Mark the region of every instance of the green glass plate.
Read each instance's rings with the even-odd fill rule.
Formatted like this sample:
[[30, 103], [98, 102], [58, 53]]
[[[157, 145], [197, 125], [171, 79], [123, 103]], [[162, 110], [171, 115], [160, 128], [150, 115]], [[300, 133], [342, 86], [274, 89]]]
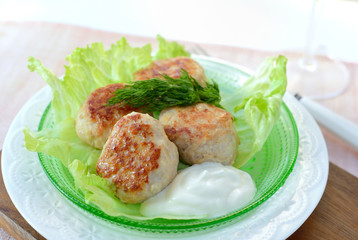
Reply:
[[[283, 103], [280, 110], [281, 114], [278, 120], [263, 147], [258, 153], [241, 168], [241, 170], [248, 172], [255, 182], [257, 189], [257, 193], [249, 204], [244, 207], [220, 217], [210, 219], [188, 220], [169, 220], [165, 219], [143, 220], [137, 220], [126, 217], [114, 217], [106, 214], [93, 204], [86, 204], [83, 193], [75, 189], [73, 178], [66, 167], [56, 158], [40, 153], [38, 154], [41, 163], [47, 175], [56, 188], [66, 197], [76, 205], [102, 219], [122, 227], [131, 229], [136, 231], [158, 233], [169, 233], [173, 234], [206, 231], [232, 222], [239, 221], [239, 216], [244, 214], [259, 206], [274, 194], [284, 183], [291, 172], [297, 157], [299, 144], [298, 131], [293, 117], [287, 106]], [[247, 79], [249, 75], [248, 71], [234, 65], [211, 58], [196, 56], [195, 58], [204, 68], [208, 77], [214, 79], [219, 84], [220, 90], [222, 95], [228, 94], [234, 89], [238, 87]], [[39, 130], [53, 126], [51, 103], [44, 112], [39, 126]]]

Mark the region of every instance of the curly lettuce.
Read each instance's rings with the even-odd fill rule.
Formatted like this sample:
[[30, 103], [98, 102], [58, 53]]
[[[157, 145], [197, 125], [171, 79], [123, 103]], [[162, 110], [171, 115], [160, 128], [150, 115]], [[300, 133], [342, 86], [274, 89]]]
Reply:
[[231, 95], [223, 99], [221, 103], [224, 107], [234, 115], [235, 119], [235, 124], [238, 135], [240, 139], [239, 152], [238, 156], [234, 164], [235, 167], [241, 167], [261, 149], [280, 115], [280, 108], [284, 94], [285, 94], [287, 85], [286, 68], [287, 58], [283, 56], [276, 57], [267, 57], [252, 76], [239, 88]]
[[181, 56], [184, 56], [189, 57], [190, 55], [184, 48], [183, 46], [174, 41], [173, 42], [169, 42], [167, 41], [162, 37], [158, 35], [157, 37], [159, 48], [155, 55], [154, 60], [165, 59]]
[[[169, 42], [158, 35], [159, 50], [153, 56], [151, 45], [146, 45], [139, 48], [131, 47], [124, 37], [106, 51], [101, 43], [95, 43], [84, 48], [76, 48], [67, 58], [68, 64], [65, 68], [65, 74], [63, 78], [59, 78], [38, 60], [33, 57], [29, 57], [28, 66], [30, 70], [38, 73], [52, 89], [53, 97], [50, 110], [53, 117], [53, 125], [38, 132], [31, 132], [28, 128], [24, 129], [25, 145], [28, 150], [35, 152], [39, 152], [56, 157], [68, 168], [74, 179], [74, 184], [84, 195], [86, 202], [95, 204], [104, 212], [112, 216], [125, 216], [137, 219], [148, 219], [140, 214], [140, 204], [123, 204], [114, 194], [114, 185], [96, 174], [96, 163], [101, 151], [85, 144], [78, 137], [75, 131], [75, 117], [81, 105], [92, 91], [97, 88], [115, 82], [127, 83], [132, 81], [133, 73], [142, 68], [147, 66], [154, 60], [180, 56], [190, 56], [183, 46], [175, 42]], [[269, 58], [261, 65], [256, 73], [246, 81], [242, 87], [236, 90], [233, 94], [222, 99], [222, 105], [234, 115], [236, 128], [241, 141], [239, 148], [240, 153], [234, 165], [238, 167], [243, 165], [260, 150], [275, 123], [279, 116], [282, 98], [286, 88], [286, 78], [285, 67], [287, 59], [282, 56], [275, 58]]]

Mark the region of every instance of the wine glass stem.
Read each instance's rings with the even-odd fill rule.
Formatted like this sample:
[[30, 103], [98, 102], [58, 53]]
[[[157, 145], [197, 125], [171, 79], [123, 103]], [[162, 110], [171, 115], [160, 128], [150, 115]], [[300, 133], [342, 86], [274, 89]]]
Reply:
[[319, 2], [322, 0], [313, 0], [312, 2], [311, 13], [309, 22], [307, 35], [305, 52], [303, 58], [300, 62], [300, 66], [306, 70], [309, 71], [314, 71], [317, 67], [317, 63], [315, 59], [315, 53], [314, 49], [315, 45], [315, 35], [317, 26], [318, 16], [320, 8], [321, 3]]

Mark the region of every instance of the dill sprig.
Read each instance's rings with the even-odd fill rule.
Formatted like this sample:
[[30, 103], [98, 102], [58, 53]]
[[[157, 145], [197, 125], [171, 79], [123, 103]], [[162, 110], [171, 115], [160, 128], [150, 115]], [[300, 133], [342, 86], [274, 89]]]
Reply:
[[143, 81], [137, 81], [127, 85], [123, 88], [119, 89], [114, 92], [115, 96], [110, 99], [107, 104], [110, 105], [114, 105], [119, 103], [122, 105], [128, 105], [135, 108], [142, 108], [147, 111], [152, 112], [159, 112], [164, 109], [173, 106], [186, 106], [198, 103], [208, 103], [220, 107], [220, 101], [221, 99], [217, 83], [213, 82], [211, 83], [207, 82], [205, 87], [203, 87], [191, 76], [183, 68], [179, 78], [172, 78], [167, 75], [163, 75], [164, 80], [157, 78], [150, 79]]

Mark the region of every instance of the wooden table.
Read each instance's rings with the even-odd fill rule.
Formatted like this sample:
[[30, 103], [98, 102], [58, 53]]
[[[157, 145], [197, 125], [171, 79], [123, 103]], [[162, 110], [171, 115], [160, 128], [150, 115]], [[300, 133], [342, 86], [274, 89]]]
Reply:
[[[141, 46], [147, 43], [156, 43], [156, 39], [107, 32], [74, 26], [51, 23], [28, 22], [24, 23], [0, 23], [0, 107], [2, 111], [0, 117], [0, 146], [2, 146], [8, 128], [12, 120], [25, 102], [45, 85], [38, 75], [27, 70], [27, 57], [33, 56], [39, 59], [58, 75], [64, 74], [65, 57], [76, 47], [83, 47], [94, 42], [101, 41], [107, 47], [118, 40], [124, 35], [133, 46]], [[358, 239], [358, 152], [324, 129], [322, 129], [327, 144], [330, 162], [328, 184], [322, 199], [313, 213], [301, 227], [292, 235], [289, 239]], [[17, 239], [44, 239], [21, 216], [12, 203], [6, 192], [1, 176], [0, 181], [0, 226]], [[268, 56], [276, 55], [277, 53], [260, 51], [227, 46], [200, 44], [211, 56], [223, 59], [254, 69]], [[358, 124], [358, 64], [352, 63], [346, 63], [351, 73], [352, 84], [348, 91], [336, 98], [319, 102], [323, 105], [340, 114]], [[188, 42], [181, 42], [189, 49], [196, 44]], [[295, 53], [283, 53], [289, 55]]]

